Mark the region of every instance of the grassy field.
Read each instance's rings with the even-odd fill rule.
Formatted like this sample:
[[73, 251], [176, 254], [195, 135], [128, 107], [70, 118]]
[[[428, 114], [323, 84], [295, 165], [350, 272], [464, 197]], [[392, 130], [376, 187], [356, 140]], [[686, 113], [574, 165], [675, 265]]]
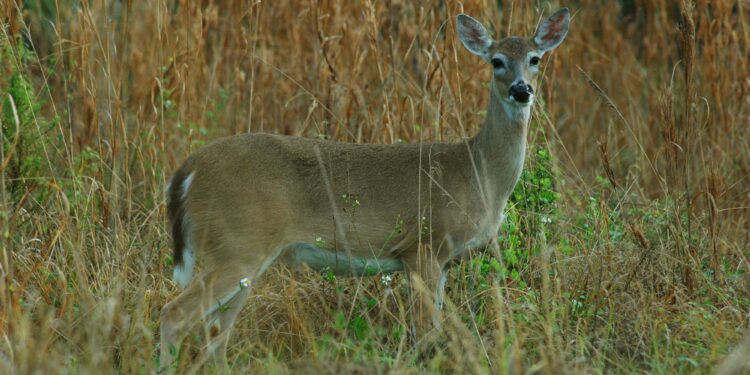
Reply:
[[[185, 1], [169, 0], [137, 1], [13, 0], [0, 3], [0, 120], [2, 127], [0, 193], [0, 373], [154, 373], [158, 368], [158, 311], [179, 292], [171, 279], [172, 263], [163, 194], [168, 178], [190, 152], [218, 138], [244, 132], [268, 132], [362, 143], [453, 141], [475, 134], [485, 114], [490, 69], [462, 47], [455, 33], [455, 16], [462, 11], [483, 21], [494, 35], [532, 35], [538, 21], [562, 4], [574, 12], [567, 41], [543, 60], [539, 97], [532, 115], [526, 169], [514, 194], [496, 247], [451, 269], [441, 343], [428, 352], [412, 349], [405, 328], [410, 318], [406, 284], [401, 274], [359, 279], [338, 278], [329, 274], [272, 269], [255, 288], [230, 341], [227, 366], [236, 373], [693, 373], [750, 371], [750, 340], [745, 338], [750, 320], [750, 10], [748, 1], [472, 1]], [[179, 372], [186, 370], [203, 337], [197, 331], [182, 347]], [[201, 372], [221, 372], [222, 368], [207, 366]]]

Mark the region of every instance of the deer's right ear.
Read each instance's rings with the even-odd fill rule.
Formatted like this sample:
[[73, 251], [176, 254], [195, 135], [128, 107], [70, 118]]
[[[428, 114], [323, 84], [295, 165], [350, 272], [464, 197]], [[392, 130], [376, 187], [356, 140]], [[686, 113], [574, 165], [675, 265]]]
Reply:
[[489, 49], [492, 44], [492, 40], [484, 27], [478, 21], [471, 17], [464, 14], [459, 14], [457, 17], [457, 30], [459, 38], [465, 47], [471, 52], [482, 57], [486, 60], [489, 60]]

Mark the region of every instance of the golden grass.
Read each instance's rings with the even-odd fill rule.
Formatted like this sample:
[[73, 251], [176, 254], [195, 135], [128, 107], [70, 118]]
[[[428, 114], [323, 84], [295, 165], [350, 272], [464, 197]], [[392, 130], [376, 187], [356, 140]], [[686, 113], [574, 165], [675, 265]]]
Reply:
[[[0, 267], [0, 373], [112, 372], [141, 373], [157, 370], [158, 317], [161, 306], [178, 292], [171, 280], [171, 252], [162, 195], [169, 175], [191, 151], [216, 138], [243, 132], [271, 132], [365, 143], [383, 143], [454, 140], [476, 133], [486, 108], [489, 70], [459, 44], [453, 19], [462, 10], [489, 24], [497, 35], [530, 35], [541, 17], [557, 7], [545, 2], [513, 1], [480, 1], [419, 3], [402, 1], [265, 1], [229, 2], [170, 1], [124, 2], [41, 0], [0, 4], [0, 100], [3, 135], [0, 228], [2, 232]], [[412, 349], [402, 328], [409, 320], [403, 279], [334, 279], [313, 272], [270, 271], [244, 311], [230, 343], [228, 365], [234, 372], [371, 373], [450, 372], [491, 373], [705, 372], [715, 367], [742, 339], [750, 321], [750, 62], [750, 5], [745, 1], [581, 1], [570, 5], [574, 14], [568, 39], [544, 61], [544, 77], [532, 121], [529, 171], [539, 166], [534, 150], [549, 149], [557, 199], [553, 220], [514, 249], [533, 256], [515, 268], [518, 277], [503, 277], [466, 265], [451, 271], [442, 344], [428, 352]], [[742, 344], [720, 370], [740, 372], [747, 363], [747, 344]], [[519, 206], [509, 208], [522, 224], [539, 214]], [[199, 337], [184, 347], [180, 366], [188, 366]], [[493, 254], [502, 262], [505, 240]], [[27, 88], [12, 79], [20, 75], [30, 81]], [[519, 234], [505, 227], [505, 238]]]

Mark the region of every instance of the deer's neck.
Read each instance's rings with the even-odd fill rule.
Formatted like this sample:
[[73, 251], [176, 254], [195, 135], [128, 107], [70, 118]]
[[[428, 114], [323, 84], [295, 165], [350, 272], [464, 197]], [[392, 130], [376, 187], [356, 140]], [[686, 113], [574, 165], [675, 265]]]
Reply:
[[501, 98], [493, 83], [490, 90], [490, 101], [484, 125], [480, 131], [470, 142], [474, 160], [479, 176], [480, 189], [487, 202], [501, 205], [492, 209], [502, 209], [508, 197], [511, 193], [520, 175], [524, 163], [530, 106], [524, 108], [512, 105]]

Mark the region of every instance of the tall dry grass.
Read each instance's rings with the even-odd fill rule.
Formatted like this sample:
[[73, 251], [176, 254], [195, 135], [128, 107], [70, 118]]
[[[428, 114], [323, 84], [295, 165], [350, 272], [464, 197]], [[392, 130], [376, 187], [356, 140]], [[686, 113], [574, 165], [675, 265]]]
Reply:
[[[574, 10], [571, 31], [563, 45], [545, 59], [541, 91], [532, 119], [527, 170], [549, 172], [553, 181], [539, 190], [533, 179], [526, 181], [509, 215], [518, 226], [504, 226], [497, 250], [451, 271], [442, 343], [428, 352], [412, 348], [403, 329], [410, 316], [401, 275], [364, 279], [339, 279], [311, 272], [270, 271], [255, 291], [231, 339], [227, 366], [234, 372], [372, 373], [449, 372], [491, 373], [706, 372], [715, 366], [741, 341], [750, 320], [750, 65], [750, 5], [745, 1], [513, 1], [417, 2], [397, 1], [88, 1], [18, 0], [0, 4], [0, 78], [2, 133], [0, 300], [0, 371], [7, 373], [152, 372], [157, 369], [158, 316], [161, 306], [178, 292], [171, 280], [171, 252], [165, 223], [163, 190], [170, 173], [191, 151], [219, 137], [244, 132], [269, 132], [365, 143], [448, 141], [475, 134], [485, 113], [489, 70], [457, 42], [453, 19], [463, 11], [489, 24], [497, 36], [531, 34], [542, 15], [564, 4]], [[740, 372], [747, 363], [747, 345], [739, 345], [721, 371]], [[533, 209], [536, 192], [553, 189], [552, 203], [543, 214]], [[183, 350], [180, 365], [187, 368], [201, 340], [198, 332]], [[220, 367], [205, 367], [202, 371], [226, 371]]]

